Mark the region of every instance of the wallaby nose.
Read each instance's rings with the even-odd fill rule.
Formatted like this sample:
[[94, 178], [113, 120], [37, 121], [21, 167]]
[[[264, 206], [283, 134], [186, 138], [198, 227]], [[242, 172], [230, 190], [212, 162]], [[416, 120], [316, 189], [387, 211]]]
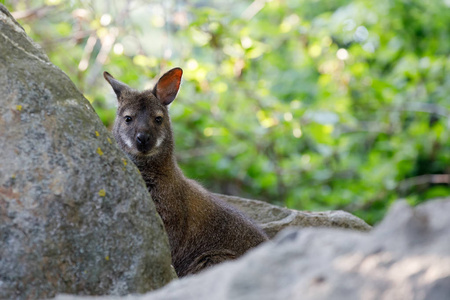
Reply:
[[136, 140], [139, 145], [144, 146], [148, 144], [150, 137], [148, 134], [144, 133], [138, 133], [136, 137]]

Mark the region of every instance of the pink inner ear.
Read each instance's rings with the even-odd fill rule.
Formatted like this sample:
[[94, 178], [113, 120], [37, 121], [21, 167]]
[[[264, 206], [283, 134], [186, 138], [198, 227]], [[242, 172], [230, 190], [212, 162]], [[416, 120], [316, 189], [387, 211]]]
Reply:
[[170, 104], [175, 98], [179, 89], [181, 81], [182, 74], [182, 70], [180, 68], [176, 68], [171, 70], [162, 76], [159, 80], [156, 86], [156, 95], [159, 100], [165, 105]]

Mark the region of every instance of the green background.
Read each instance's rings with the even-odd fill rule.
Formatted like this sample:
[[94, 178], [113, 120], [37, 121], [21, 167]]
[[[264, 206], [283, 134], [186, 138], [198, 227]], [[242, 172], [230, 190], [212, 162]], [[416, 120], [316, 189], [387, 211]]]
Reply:
[[8, 0], [3, 2], [33, 39], [41, 45], [53, 63], [64, 70], [93, 105], [105, 125], [110, 127], [114, 119], [116, 100], [111, 88], [103, 79], [102, 72], [106, 70], [122, 81], [137, 89], [151, 88], [160, 74], [175, 66], [184, 68], [184, 78], [180, 93], [170, 109], [175, 136], [177, 158], [186, 175], [197, 180], [212, 191], [264, 200], [275, 204], [303, 210], [345, 209], [373, 224], [380, 220], [393, 201], [404, 197], [413, 205], [434, 197], [449, 196], [450, 150], [450, 1], [386, 0], [336, 0], [296, 1], [292, 0], [252, 1], [112, 1]]

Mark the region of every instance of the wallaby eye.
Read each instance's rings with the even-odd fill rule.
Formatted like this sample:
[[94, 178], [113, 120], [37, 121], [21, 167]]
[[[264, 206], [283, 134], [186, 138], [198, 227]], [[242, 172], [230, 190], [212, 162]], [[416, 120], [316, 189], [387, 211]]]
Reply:
[[160, 116], [158, 116], [155, 118], [155, 122], [158, 124], [161, 124], [163, 120], [164, 119]]
[[132, 120], [133, 119], [129, 116], [125, 116], [124, 119], [126, 123], [130, 123]]

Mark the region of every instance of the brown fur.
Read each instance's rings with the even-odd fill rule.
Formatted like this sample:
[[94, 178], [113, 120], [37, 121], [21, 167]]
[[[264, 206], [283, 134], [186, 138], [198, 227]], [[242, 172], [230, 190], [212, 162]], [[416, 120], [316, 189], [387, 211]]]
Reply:
[[[174, 154], [174, 147], [173, 136], [167, 106], [174, 100], [179, 88], [182, 71], [176, 67], [161, 77], [153, 90], [140, 92], [132, 89], [115, 79], [108, 72], [104, 73], [105, 79], [110, 83], [117, 95], [119, 104], [113, 133], [118, 143], [140, 170], [155, 203], [158, 212], [163, 220], [170, 242], [173, 264], [177, 273], [180, 277], [200, 271], [212, 265], [241, 256], [248, 250], [267, 240], [267, 236], [246, 216], [235, 208], [218, 199], [194, 181], [186, 178], [178, 166]], [[128, 123], [124, 120], [127, 116], [132, 119]], [[162, 122], [158, 123], [158, 117], [162, 117]]]

